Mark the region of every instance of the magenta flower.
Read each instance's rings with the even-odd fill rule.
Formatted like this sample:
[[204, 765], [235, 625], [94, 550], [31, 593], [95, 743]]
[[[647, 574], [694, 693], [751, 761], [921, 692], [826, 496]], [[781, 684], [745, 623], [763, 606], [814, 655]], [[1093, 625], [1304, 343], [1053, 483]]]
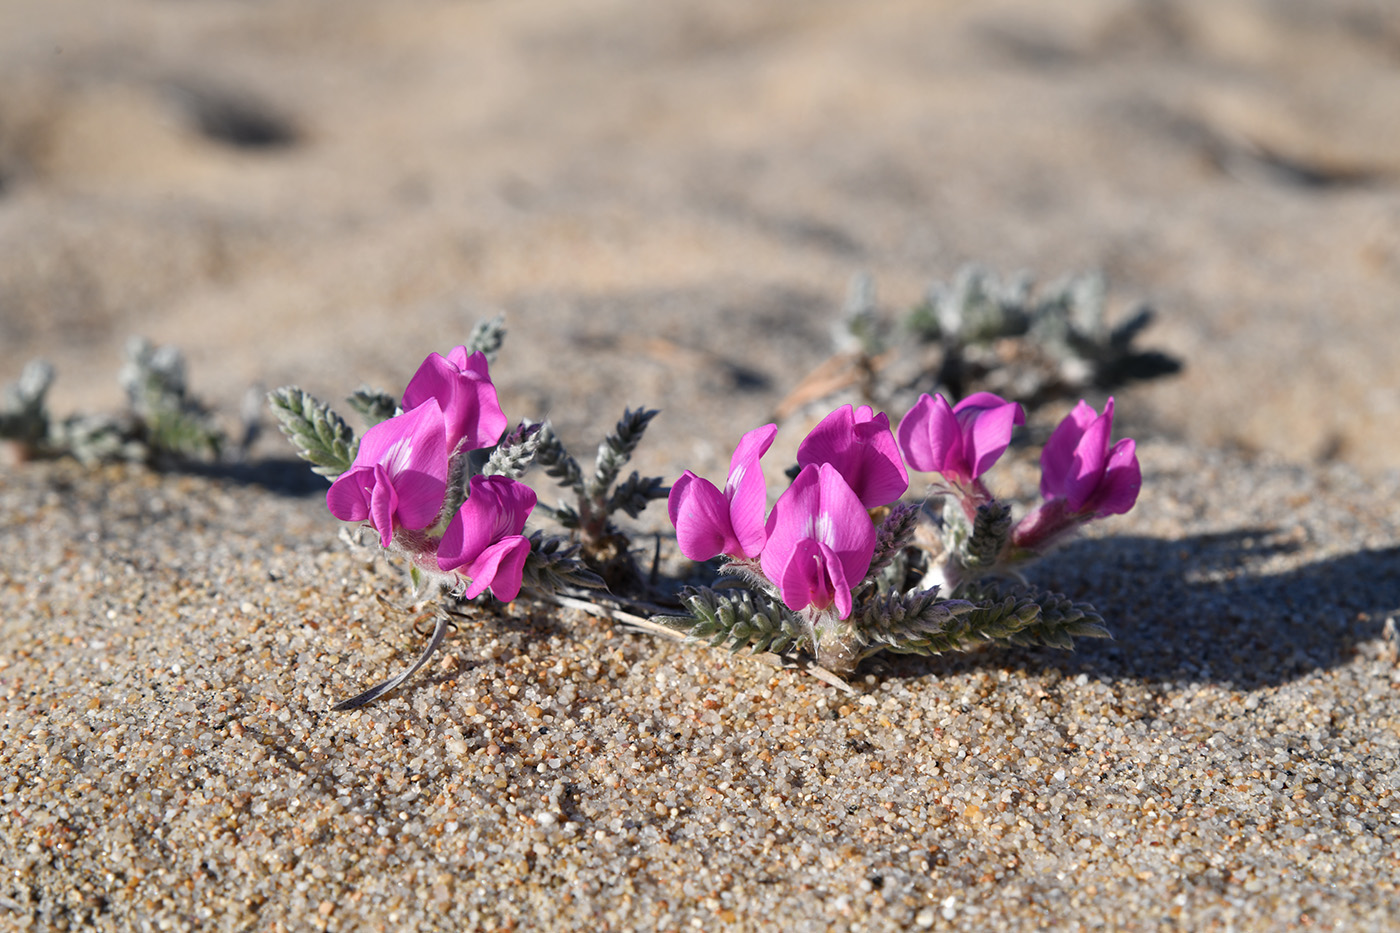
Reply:
[[1126, 513], [1134, 504], [1141, 488], [1141, 470], [1135, 452], [1135, 441], [1126, 438], [1109, 447], [1115, 401], [1110, 397], [1101, 416], [1082, 399], [1056, 428], [1047, 442], [1041, 456], [1042, 475], [1040, 492], [1048, 500], [1063, 499], [1070, 513], [1100, 516]]
[[538, 499], [530, 487], [504, 476], [478, 476], [471, 477], [468, 497], [447, 526], [437, 550], [437, 564], [443, 571], [459, 571], [471, 581], [465, 593], [466, 598], [473, 598], [489, 588], [497, 599], [507, 603], [516, 598], [521, 587], [525, 561], [531, 549], [529, 539], [522, 535], [526, 521]]
[[798, 467], [826, 463], [834, 466], [867, 509], [889, 504], [899, 499], [908, 488], [909, 480], [891, 431], [888, 416], [882, 412], [876, 415], [871, 407], [846, 405], [832, 412], [813, 428], [797, 449]]
[[877, 536], [873, 522], [858, 497], [832, 463], [806, 465], [778, 500], [767, 522], [767, 541], [759, 558], [764, 575], [777, 586], [785, 605], [796, 611], [809, 606], [822, 611], [834, 604], [841, 619], [848, 618], [852, 609], [852, 587], [862, 581], [872, 561]]
[[344, 521], [369, 521], [379, 531], [382, 546], [389, 547], [396, 527], [419, 531], [435, 523], [445, 495], [448, 460], [443, 416], [436, 400], [430, 398], [411, 410], [372, 427], [363, 435], [352, 467], [334, 481], [327, 494], [327, 505], [332, 514]]
[[923, 472], [937, 472], [953, 483], [965, 486], [975, 481], [992, 466], [1008, 446], [1014, 427], [1025, 423], [1025, 416], [1020, 404], [1007, 401], [991, 393], [979, 392], [969, 396], [952, 408], [941, 395], [931, 397], [925, 392], [897, 427], [899, 447], [910, 467]]
[[689, 559], [702, 562], [723, 553], [738, 558], [758, 556], [767, 537], [764, 522], [767, 503], [766, 483], [759, 461], [772, 444], [777, 431], [776, 425], [770, 424], [745, 433], [733, 454], [725, 489], [722, 493], [714, 484], [687, 470], [673, 485], [668, 498], [668, 514], [677, 531], [678, 548]]
[[447, 430], [447, 448], [449, 455], [461, 445], [470, 450], [488, 447], [496, 443], [507, 428], [508, 422], [499, 404], [496, 390], [490, 379], [487, 361], [484, 354], [479, 351], [468, 356], [466, 348], [459, 345], [445, 357], [435, 352], [428, 356], [410, 381], [404, 393], [403, 402], [405, 409], [416, 407], [430, 398], [436, 399], [441, 407]]

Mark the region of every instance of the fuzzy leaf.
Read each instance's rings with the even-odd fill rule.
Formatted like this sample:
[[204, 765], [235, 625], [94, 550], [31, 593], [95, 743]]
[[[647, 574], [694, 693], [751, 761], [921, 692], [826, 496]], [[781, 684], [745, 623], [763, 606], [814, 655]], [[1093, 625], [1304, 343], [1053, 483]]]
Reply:
[[400, 410], [396, 399], [384, 392], [366, 387], [362, 387], [354, 392], [346, 401], [363, 417], [368, 427], [372, 427], [394, 416]]
[[971, 533], [959, 548], [959, 555], [964, 566], [970, 569], [990, 567], [996, 564], [1010, 537], [1011, 525], [1011, 510], [1009, 504], [996, 500], [978, 506]]
[[126, 348], [127, 360], [119, 373], [119, 380], [124, 389], [137, 424], [138, 439], [147, 445], [149, 455], [171, 453], [180, 456], [218, 456], [225, 439], [222, 432], [214, 425], [207, 410], [187, 392], [185, 360], [179, 350], [171, 346], [157, 347], [143, 338], [135, 337], [128, 341]]
[[586, 588], [604, 588], [604, 581], [594, 573], [577, 557], [578, 547], [570, 544], [566, 538], [559, 536], [546, 536], [537, 530], [529, 538], [531, 549], [524, 566], [522, 588], [538, 594], [549, 594], [569, 589]]
[[877, 529], [877, 538], [874, 552], [866, 578], [871, 579], [880, 576], [911, 541], [916, 530], [921, 506], [913, 503], [895, 503]]
[[934, 587], [907, 593], [890, 593], [864, 603], [850, 622], [855, 640], [871, 648], [866, 653], [882, 648], [904, 653], [932, 654], [968, 647], [967, 625], [963, 618], [978, 608], [962, 600], [940, 599]]
[[596, 455], [594, 475], [589, 483], [585, 494], [591, 499], [600, 503], [641, 441], [650, 422], [660, 411], [650, 409], [626, 409], [616, 425], [614, 432], [608, 435], [600, 444]]
[[296, 387], [284, 387], [270, 392], [268, 398], [271, 409], [279, 420], [281, 429], [296, 447], [299, 455], [313, 464], [313, 471], [332, 479], [344, 473], [352, 465], [358, 445], [354, 432], [347, 423], [328, 406]]
[[520, 479], [534, 461], [539, 443], [542, 425], [523, 423], [501, 439], [491, 453], [481, 471], [482, 476], [502, 475], [515, 479]]
[[990, 631], [1000, 626], [1002, 630], [996, 637], [1021, 646], [1041, 644], [1072, 650], [1074, 637], [1111, 637], [1098, 612], [1089, 603], [1077, 602], [1061, 594], [998, 580], [984, 580], [960, 588], [957, 595], [983, 606], [999, 605], [1008, 609], [1000, 620], [988, 620], [985, 629]]
[[506, 331], [503, 314], [476, 324], [464, 345], [468, 356], [476, 352], [482, 352], [489, 363], [494, 363], [497, 355], [504, 341]]
[[961, 586], [952, 599], [940, 599], [935, 589], [904, 593], [892, 593], [868, 602], [853, 620], [852, 635], [866, 646], [863, 656], [881, 650], [928, 655], [954, 650], [968, 650], [990, 640], [1021, 646], [1040, 644], [1072, 650], [1075, 637], [1110, 637], [1098, 614], [1088, 604], [1078, 603], [1058, 594], [996, 581]]
[[49, 431], [49, 418], [45, 405], [45, 396], [55, 376], [54, 366], [42, 360], [34, 360], [26, 364], [18, 381], [5, 387], [0, 397], [0, 437], [15, 440], [28, 445], [39, 444]]
[[564, 528], [570, 530], [577, 530], [581, 528], [582, 521], [578, 513], [573, 507], [562, 503], [553, 507], [542, 504], [536, 506], [537, 511], [547, 515], [553, 519]]
[[547, 475], [555, 479], [560, 486], [573, 489], [581, 498], [585, 496], [585, 487], [581, 468], [575, 458], [568, 452], [549, 423], [545, 422], [540, 426], [535, 456], [535, 460], [543, 467]]
[[473, 468], [475, 451], [460, 448], [449, 457], [444, 498], [434, 525], [440, 525], [450, 521], [468, 498], [471, 478], [474, 474]]
[[682, 616], [658, 615], [652, 621], [695, 638], [706, 640], [715, 648], [726, 644], [732, 652], [747, 647], [756, 652], [782, 652], [790, 649], [810, 647], [810, 636], [803, 622], [775, 600], [738, 588], [722, 592], [707, 588], [686, 591], [681, 602], [689, 614]]
[[666, 498], [670, 490], [661, 477], [650, 477], [642, 478], [637, 471], [633, 471], [626, 480], [617, 487], [609, 498], [605, 508], [608, 515], [620, 510], [635, 520], [651, 501]]

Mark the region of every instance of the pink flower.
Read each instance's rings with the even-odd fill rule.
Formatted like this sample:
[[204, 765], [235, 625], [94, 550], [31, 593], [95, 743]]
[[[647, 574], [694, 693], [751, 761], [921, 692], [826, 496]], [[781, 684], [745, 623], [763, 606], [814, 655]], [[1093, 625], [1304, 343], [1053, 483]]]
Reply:
[[522, 533], [527, 519], [538, 498], [530, 487], [504, 476], [478, 476], [471, 478], [468, 497], [449, 523], [437, 551], [438, 566], [445, 571], [456, 570], [471, 581], [464, 595], [473, 599], [488, 588], [497, 599], [507, 603], [516, 598], [521, 587], [525, 561], [530, 551], [530, 542]]
[[418, 530], [434, 524], [444, 499], [448, 464], [444, 419], [437, 401], [430, 398], [411, 410], [372, 427], [364, 434], [351, 468], [334, 481], [326, 496], [328, 509], [343, 521], [369, 521], [380, 533], [382, 547], [389, 547], [396, 527]]
[[771, 445], [777, 432], [777, 425], [770, 424], [745, 433], [733, 454], [725, 490], [721, 491], [710, 482], [688, 470], [674, 483], [668, 498], [668, 514], [677, 531], [677, 542], [682, 553], [691, 560], [706, 561], [721, 553], [736, 557], [757, 557], [767, 539], [764, 524], [767, 503], [766, 482], [758, 461]]
[[457, 450], [459, 444], [470, 450], [488, 447], [496, 443], [507, 428], [508, 422], [499, 404], [495, 388], [490, 380], [487, 361], [484, 354], [479, 351], [468, 356], [466, 348], [459, 345], [445, 357], [437, 353], [429, 354], [404, 391], [403, 404], [406, 409], [415, 407], [430, 398], [438, 400], [446, 423], [448, 455]]
[[1015, 426], [1025, 424], [1025, 416], [1020, 404], [1007, 401], [991, 393], [979, 392], [969, 396], [952, 408], [941, 395], [931, 397], [925, 392], [897, 427], [899, 446], [911, 468], [924, 472], [937, 472], [953, 483], [966, 486], [985, 473], [1006, 450]]
[[1109, 397], [1102, 416], [1082, 400], [1056, 428], [1047, 442], [1041, 456], [1042, 475], [1040, 492], [1048, 500], [1062, 499], [1070, 513], [1097, 516], [1126, 513], [1134, 504], [1141, 488], [1141, 470], [1135, 452], [1135, 442], [1131, 439], [1121, 439], [1109, 448], [1115, 400]]
[[876, 415], [870, 406], [854, 407], [848, 404], [833, 411], [810, 432], [797, 449], [798, 467], [826, 463], [834, 466], [867, 509], [889, 504], [899, 499], [908, 488], [909, 480], [891, 431], [888, 416], [883, 412]]
[[789, 488], [777, 501], [767, 523], [767, 542], [759, 558], [764, 575], [778, 587], [784, 603], [791, 609], [800, 610], [809, 606], [821, 611], [834, 604], [841, 619], [848, 618], [852, 609], [852, 586], [862, 581], [870, 565], [876, 542], [876, 530], [865, 507], [837, 469], [831, 464], [805, 466]]

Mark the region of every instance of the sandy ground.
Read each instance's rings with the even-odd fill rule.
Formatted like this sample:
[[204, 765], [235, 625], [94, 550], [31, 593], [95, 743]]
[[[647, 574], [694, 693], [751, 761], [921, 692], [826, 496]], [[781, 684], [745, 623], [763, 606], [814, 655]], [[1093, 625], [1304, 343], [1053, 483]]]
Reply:
[[[830, 325], [854, 273], [871, 273], [891, 314], [971, 260], [1000, 273], [1105, 272], [1115, 314], [1147, 301], [1161, 313], [1142, 341], [1185, 361], [1179, 377], [1119, 391], [1120, 421], [1142, 440], [1148, 487], [1139, 509], [1037, 570], [1039, 579], [1099, 604], [1118, 638], [1074, 653], [1009, 651], [873, 666], [850, 697], [799, 673], [666, 643], [524, 603], [458, 631], [434, 673], [361, 714], [332, 716], [327, 706], [413, 656], [412, 618], [374, 600], [398, 592], [394, 570], [346, 552], [311, 483], [279, 466], [205, 477], [35, 464], [0, 473], [0, 693], [0, 926], [129, 929], [851, 928], [1397, 928], [1397, 680], [1385, 619], [1398, 611], [1396, 469], [1400, 464], [1400, 27], [1386, 2], [721, 2], [676, 4], [305, 0], [275, 4], [0, 0], [0, 381], [37, 355], [58, 365], [54, 410], [115, 410], [122, 344], [135, 333], [185, 350], [195, 391], [231, 418], [251, 386], [296, 383], [332, 399], [365, 382], [396, 389], [426, 353], [455, 345], [477, 319], [504, 311], [511, 334], [495, 374], [511, 416], [552, 417], [570, 442], [598, 436], [628, 403], [662, 407], [640, 467], [718, 473], [735, 441], [831, 351]], [[286, 458], [275, 433], [254, 454]]]

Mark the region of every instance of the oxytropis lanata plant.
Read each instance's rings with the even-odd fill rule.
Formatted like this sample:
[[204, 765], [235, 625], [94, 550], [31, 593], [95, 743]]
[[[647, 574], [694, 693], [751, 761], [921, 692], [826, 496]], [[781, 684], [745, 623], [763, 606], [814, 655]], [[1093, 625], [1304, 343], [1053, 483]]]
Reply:
[[[295, 387], [272, 392], [269, 400], [286, 433], [317, 472], [333, 480], [325, 498], [330, 512], [339, 519], [368, 526], [382, 547], [407, 561], [416, 590], [437, 586], [459, 601], [487, 594], [507, 603], [526, 590], [540, 596], [604, 583], [589, 565], [590, 530], [601, 537], [616, 530], [609, 520], [613, 511], [639, 512], [649, 500], [668, 494], [658, 479], [632, 476], [617, 489], [611, 487], [654, 412], [627, 412], [619, 426], [623, 439], [611, 434], [601, 445], [597, 475], [585, 483], [579, 467], [545, 425], [524, 423], [510, 431], [489, 373], [488, 355], [500, 347], [503, 331], [498, 320], [478, 327], [468, 345], [429, 355], [405, 388], [401, 401], [378, 391], [360, 390], [349, 401], [372, 424], [357, 441], [351, 427], [331, 409]], [[590, 522], [574, 525], [576, 540], [524, 531], [538, 500], [535, 490], [519, 480], [539, 453], [549, 473], [586, 500], [549, 510], [554, 516], [587, 514]], [[354, 708], [392, 689], [424, 663], [440, 643], [448, 623], [444, 612], [425, 652], [412, 669], [337, 707]]]
[[[888, 415], [848, 404], [828, 414], [798, 446], [793, 480], [770, 507], [762, 462], [778, 431], [769, 423], [740, 438], [723, 489], [687, 470], [668, 490], [657, 477], [618, 479], [656, 411], [628, 410], [599, 448], [593, 471], [587, 474], [546, 425], [524, 423], [510, 430], [488, 368], [504, 336], [499, 319], [479, 326], [465, 345], [426, 358], [398, 398], [364, 388], [349, 399], [370, 425], [360, 438], [338, 414], [296, 388], [279, 389], [269, 397], [284, 430], [316, 471], [332, 480], [325, 502], [334, 517], [371, 529], [379, 546], [407, 561], [415, 589], [437, 588], [456, 601], [554, 595], [610, 583], [622, 598], [641, 589], [627, 534], [611, 520], [618, 511], [634, 517], [651, 501], [665, 496], [681, 553], [699, 563], [717, 558], [736, 586], [687, 590], [679, 600], [685, 614], [658, 615], [652, 623], [738, 649], [809, 652], [829, 671], [845, 675], [875, 651], [932, 654], [994, 640], [1073, 647], [1073, 638], [1108, 635], [1093, 607], [1021, 583], [1014, 571], [1095, 518], [1127, 511], [1137, 499], [1141, 478], [1133, 440], [1111, 442], [1113, 400], [1099, 413], [1082, 401], [1052, 434], [1041, 456], [1043, 503], [1017, 522], [981, 479], [1005, 451], [1025, 417], [1020, 405], [983, 391], [952, 405], [940, 396], [922, 395], [893, 431]], [[568, 536], [525, 532], [539, 498], [521, 479], [533, 463], [574, 496], [572, 503], [538, 507], [563, 527]], [[352, 709], [394, 688], [424, 664], [441, 642], [453, 610], [445, 605], [427, 649], [410, 669], [337, 706]], [[924, 500], [903, 503], [912, 470], [934, 476]]]
[[[1142, 479], [1132, 439], [1110, 444], [1114, 400], [1100, 414], [1082, 401], [1055, 430], [1041, 454], [1043, 503], [1014, 524], [1009, 504], [995, 498], [981, 478], [1008, 447], [1014, 428], [1025, 421], [1021, 406], [982, 391], [952, 406], [941, 396], [922, 395], [892, 433], [888, 416], [865, 406], [838, 408], [821, 421], [798, 447], [796, 477], [768, 511], [766, 483], [759, 463], [777, 433], [775, 424], [757, 428], [739, 440], [723, 490], [688, 471], [674, 484], [667, 502], [681, 552], [696, 562], [722, 557], [721, 573], [737, 577], [741, 587], [692, 589], [682, 599], [688, 615], [657, 616], [656, 621], [713, 643], [761, 650], [805, 649], [833, 673], [850, 674], [863, 658], [881, 650], [927, 655], [993, 640], [1072, 647], [1074, 638], [1108, 635], [1093, 607], [1019, 583], [1013, 571], [1064, 539], [1088, 521], [1132, 508]], [[935, 475], [928, 498], [918, 503], [899, 502], [909, 487], [908, 469]]]

